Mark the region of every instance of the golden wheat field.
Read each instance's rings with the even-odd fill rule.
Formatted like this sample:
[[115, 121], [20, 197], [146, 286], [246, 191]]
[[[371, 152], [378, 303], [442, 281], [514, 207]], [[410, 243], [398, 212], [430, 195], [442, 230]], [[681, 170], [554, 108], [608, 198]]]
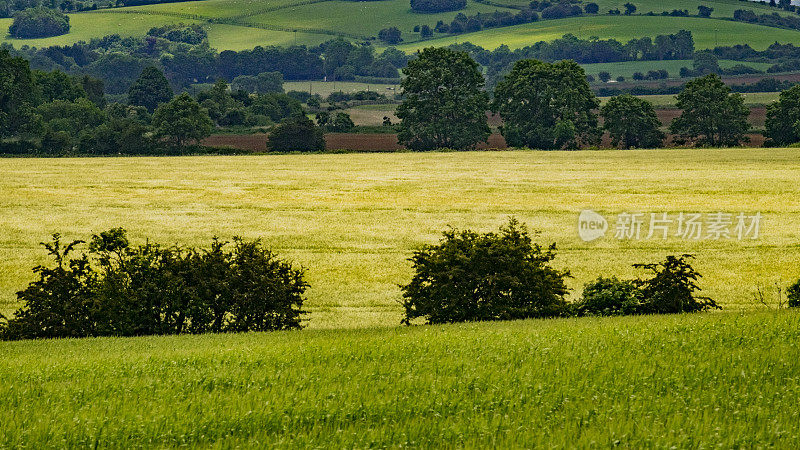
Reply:
[[[554, 265], [571, 269], [572, 298], [577, 298], [584, 283], [600, 275], [635, 276], [634, 263], [655, 262], [668, 254], [691, 253], [697, 256], [695, 267], [704, 275], [700, 286], [727, 309], [764, 308], [755, 294], [760, 289], [766, 302], [778, 302], [778, 289], [800, 277], [800, 152], [793, 149], [688, 150], [546, 152], [542, 151], [308, 155], [226, 156], [139, 158], [0, 159], [0, 311], [11, 314], [17, 306], [14, 293], [33, 279], [32, 267], [48, 261], [39, 243], [57, 231], [69, 239], [86, 239], [93, 233], [122, 225], [134, 240], [205, 246], [211, 238], [260, 237], [279, 254], [306, 268], [311, 288], [308, 293], [306, 324], [310, 329], [398, 325], [401, 317], [399, 284], [406, 282], [413, 273], [407, 259], [418, 246], [434, 242], [448, 226], [486, 231], [495, 229], [513, 215], [540, 233], [536, 239], [542, 243], [556, 242], [560, 253]], [[680, 212], [708, 215], [715, 213], [762, 215], [758, 239], [739, 239], [734, 232], [730, 239], [692, 239], [674, 236], [676, 229], [669, 230], [669, 238], [646, 238], [651, 213], [676, 218]], [[586, 243], [578, 235], [578, 214], [585, 209], [595, 210], [609, 220], [606, 237]], [[620, 213], [643, 213], [645, 223], [639, 240], [614, 238]]]

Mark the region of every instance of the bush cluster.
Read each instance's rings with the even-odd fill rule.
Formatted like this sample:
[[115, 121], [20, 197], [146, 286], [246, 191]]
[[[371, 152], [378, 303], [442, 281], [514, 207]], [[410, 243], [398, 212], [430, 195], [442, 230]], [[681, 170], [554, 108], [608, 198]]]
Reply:
[[62, 35], [68, 33], [70, 29], [69, 17], [58, 11], [42, 7], [36, 7], [17, 12], [9, 29], [10, 36], [20, 39], [41, 38]]
[[[586, 285], [581, 300], [573, 304], [566, 302], [568, 271], [555, 269], [550, 264], [556, 256], [555, 244], [545, 249], [533, 242], [525, 226], [512, 218], [500, 231], [482, 234], [471, 231], [448, 230], [439, 244], [424, 246], [410, 257], [415, 273], [410, 283], [402, 287], [405, 312], [404, 323], [409, 324], [419, 319], [431, 324], [473, 321], [483, 321], [568, 316], [691, 313], [719, 307], [711, 298], [697, 296], [699, 274], [690, 266], [691, 255], [669, 256], [661, 263], [634, 265], [651, 273], [650, 278], [630, 280], [602, 277]], [[800, 281], [796, 290], [800, 292]]]
[[466, 0], [411, 0], [410, 3], [412, 9], [416, 12], [429, 13], [446, 12], [459, 10], [466, 8]]
[[665, 261], [655, 264], [638, 264], [633, 267], [645, 269], [652, 275], [649, 279], [623, 280], [602, 277], [585, 285], [582, 297], [576, 305], [577, 315], [612, 315], [688, 313], [720, 308], [713, 299], [695, 295], [700, 289], [696, 283], [701, 277], [691, 265], [692, 255], [685, 254], [680, 256], [668, 256]]
[[303, 272], [264, 248], [260, 242], [235, 238], [232, 246], [215, 239], [206, 250], [154, 244], [131, 245], [123, 229], [117, 228], [92, 236], [86, 253], [72, 257], [82, 240], [64, 244], [59, 235], [53, 235], [53, 241], [44, 245], [55, 262], [51, 267], [38, 266], [33, 270], [39, 278], [16, 295], [24, 306], [0, 327], [0, 338], [8, 340], [24, 339], [105, 336], [132, 336], [216, 332], [237, 332], [293, 329], [300, 328], [301, 309], [307, 287]]

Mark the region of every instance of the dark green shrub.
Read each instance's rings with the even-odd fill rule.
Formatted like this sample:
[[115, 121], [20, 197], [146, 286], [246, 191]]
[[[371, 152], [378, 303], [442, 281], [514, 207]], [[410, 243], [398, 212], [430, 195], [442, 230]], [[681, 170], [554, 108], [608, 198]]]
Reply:
[[278, 126], [270, 133], [266, 148], [270, 151], [279, 152], [308, 152], [321, 151], [325, 150], [325, 142], [322, 129], [316, 126], [310, 119], [303, 115], [286, 120]]
[[444, 12], [460, 10], [466, 8], [466, 0], [411, 0], [410, 3], [411, 7], [415, 12], [430, 13]]
[[641, 301], [640, 292], [633, 281], [621, 280], [615, 277], [608, 278], [601, 277], [596, 280], [585, 285], [582, 297], [576, 306], [576, 310], [579, 315], [599, 315], [603, 316], [636, 314], [639, 310]]
[[789, 307], [800, 307], [800, 280], [797, 281], [787, 289], [787, 298]]
[[31, 8], [15, 13], [13, 22], [9, 28], [9, 33], [13, 38], [24, 39], [50, 37], [66, 34], [70, 31], [69, 17], [59, 11], [42, 7]]
[[533, 243], [525, 226], [513, 219], [497, 233], [480, 234], [472, 231], [448, 230], [438, 245], [429, 245], [415, 252], [411, 260], [416, 273], [408, 285], [402, 286], [405, 311], [404, 323], [408, 324], [416, 318], [423, 318], [430, 324], [472, 321], [506, 320], [567, 315], [568, 309], [565, 280], [570, 273], [552, 268], [549, 264], [556, 256], [554, 244], [545, 249]]
[[130, 244], [123, 229], [113, 229], [92, 237], [88, 253], [74, 259], [68, 257], [82, 241], [76, 241], [63, 248], [58, 235], [46, 247], [55, 260], [55, 268], [36, 267], [39, 278], [18, 294], [18, 299], [25, 305], [0, 327], [0, 338], [8, 339], [103, 336], [129, 336], [191, 333], [263, 331], [299, 328], [304, 293], [308, 286], [303, 277], [303, 271], [278, 258], [258, 241], [234, 240], [233, 247], [215, 239], [207, 250], [149, 244], [134, 246]]
[[652, 278], [635, 282], [641, 293], [642, 304], [639, 312], [647, 314], [683, 313], [704, 311], [712, 308], [721, 309], [714, 300], [708, 297], [696, 296], [695, 293], [701, 290], [697, 284], [697, 280], [702, 276], [694, 270], [689, 261], [695, 257], [686, 254], [679, 256], [668, 256], [663, 262], [655, 264], [637, 264], [633, 266], [652, 272]]

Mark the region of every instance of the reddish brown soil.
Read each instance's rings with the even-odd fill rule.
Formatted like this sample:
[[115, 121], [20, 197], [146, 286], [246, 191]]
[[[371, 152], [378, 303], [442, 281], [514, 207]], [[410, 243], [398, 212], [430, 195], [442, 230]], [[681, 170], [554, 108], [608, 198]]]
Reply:
[[[364, 152], [392, 152], [405, 148], [397, 143], [397, 134], [379, 133], [371, 134], [365, 133], [329, 133], [325, 135], [327, 150], [344, 150]], [[250, 134], [248, 135], [214, 135], [203, 141], [203, 145], [218, 147], [227, 147], [249, 152], [265, 152], [268, 135], [264, 134]], [[495, 133], [490, 136], [488, 143], [479, 145], [477, 149], [503, 149], [507, 148], [506, 142], [500, 134]], [[766, 107], [752, 107], [749, 119], [750, 123], [755, 126], [763, 126], [766, 114]], [[674, 109], [657, 109], [656, 113], [662, 124], [667, 125], [680, 114], [680, 110]], [[749, 134], [750, 142], [745, 146], [763, 146], [764, 138], [761, 134]], [[491, 126], [497, 126], [501, 124], [499, 117], [490, 115], [489, 119]], [[604, 136], [601, 146], [607, 148], [611, 146], [608, 136]], [[665, 146], [672, 146], [672, 139], [669, 135]]]

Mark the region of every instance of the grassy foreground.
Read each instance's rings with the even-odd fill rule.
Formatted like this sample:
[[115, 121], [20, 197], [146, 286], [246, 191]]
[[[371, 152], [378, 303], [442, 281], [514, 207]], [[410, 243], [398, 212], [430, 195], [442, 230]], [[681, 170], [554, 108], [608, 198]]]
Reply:
[[[33, 279], [32, 266], [49, 261], [38, 242], [48, 240], [51, 233], [62, 232], [66, 239], [79, 239], [115, 226], [125, 226], [133, 240], [206, 246], [212, 237], [263, 237], [266, 245], [308, 269], [308, 327], [336, 328], [398, 325], [401, 313], [399, 284], [409, 281], [412, 269], [406, 260], [419, 245], [436, 242], [448, 225], [485, 231], [495, 229], [513, 215], [541, 233], [540, 243], [557, 242], [560, 250], [554, 265], [572, 270], [571, 287], [576, 298], [584, 283], [600, 275], [635, 276], [634, 263], [661, 261], [667, 254], [695, 253], [703, 291], [728, 309], [752, 309], [761, 306], [753, 295], [760, 286], [769, 301], [777, 302], [776, 285], [785, 287], [800, 276], [797, 263], [800, 250], [800, 184], [800, 160], [797, 149], [746, 149], [712, 150], [667, 150], [552, 152], [485, 152], [140, 158], [0, 159], [0, 312], [10, 313], [16, 307], [14, 293]], [[636, 211], [647, 213], [761, 212], [764, 217], [759, 240], [690, 240], [677, 238], [628, 241], [612, 239], [617, 214]], [[588, 207], [608, 217], [610, 230], [606, 238], [585, 244], [577, 235], [578, 212]]]
[[580, 319], [407, 328], [184, 337], [76, 340], [0, 343], [0, 448], [89, 447], [115, 448], [200, 446], [218, 448], [312, 447], [347, 448], [420, 446], [429, 448], [590, 447], [664, 448], [755, 447], [797, 448], [800, 444], [798, 401], [800, 397], [800, 313], [784, 311], [779, 313], [728, 313], [636, 318]]

